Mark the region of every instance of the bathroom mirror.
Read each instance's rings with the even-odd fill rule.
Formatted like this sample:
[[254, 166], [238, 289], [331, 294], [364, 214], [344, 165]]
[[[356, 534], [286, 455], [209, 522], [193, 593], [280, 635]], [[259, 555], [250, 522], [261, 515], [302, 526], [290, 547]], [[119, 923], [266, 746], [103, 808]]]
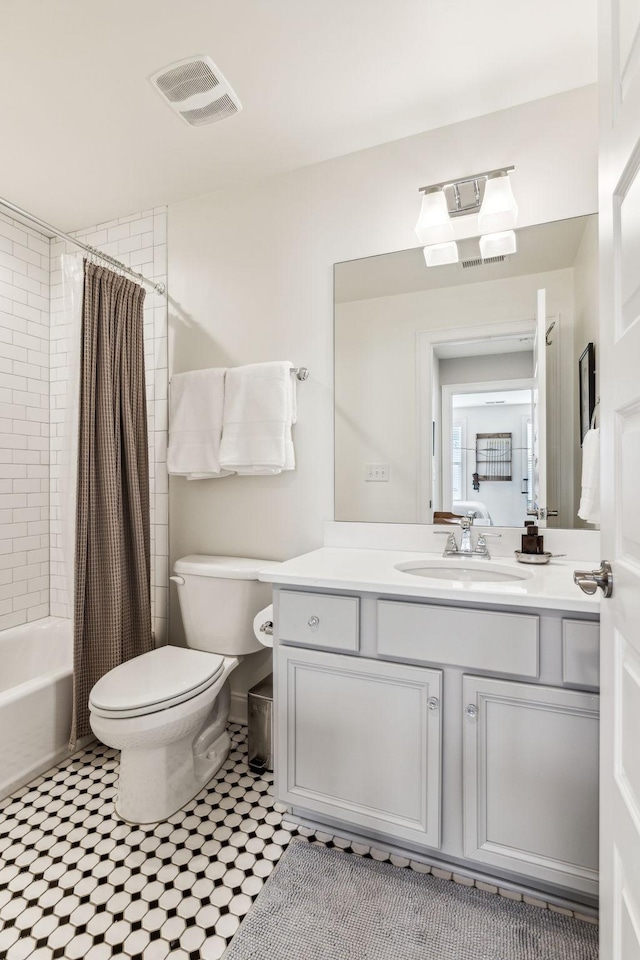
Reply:
[[427, 268], [420, 247], [335, 265], [335, 520], [432, 524], [448, 514], [473, 515], [476, 523], [518, 527], [538, 508], [544, 525], [569, 528], [586, 526], [577, 516], [580, 491], [581, 458], [577, 361], [588, 343], [595, 343], [597, 368], [597, 214], [521, 228], [517, 233], [517, 253], [482, 262], [476, 238], [458, 241], [460, 260], [456, 265]]

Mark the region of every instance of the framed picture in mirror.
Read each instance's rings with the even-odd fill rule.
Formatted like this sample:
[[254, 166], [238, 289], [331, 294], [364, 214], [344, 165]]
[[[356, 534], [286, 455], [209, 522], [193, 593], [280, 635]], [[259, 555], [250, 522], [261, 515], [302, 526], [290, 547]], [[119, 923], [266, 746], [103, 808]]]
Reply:
[[580, 414], [580, 438], [581, 446], [590, 427], [596, 400], [595, 377], [595, 353], [594, 344], [590, 342], [581, 355], [578, 362], [579, 368], [579, 392]]

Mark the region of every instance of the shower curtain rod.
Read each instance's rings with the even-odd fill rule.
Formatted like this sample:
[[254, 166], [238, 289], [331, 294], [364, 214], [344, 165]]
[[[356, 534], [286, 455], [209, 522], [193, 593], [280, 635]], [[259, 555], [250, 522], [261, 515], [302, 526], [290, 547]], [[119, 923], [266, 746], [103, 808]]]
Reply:
[[18, 206], [5, 198], [0, 197], [0, 207], [3, 207], [43, 229], [47, 233], [54, 235], [83, 249], [92, 255], [145, 284], [150, 285], [160, 296], [167, 291], [164, 283], [151, 280], [127, 266], [113, 257], [85, 243], [62, 231]]

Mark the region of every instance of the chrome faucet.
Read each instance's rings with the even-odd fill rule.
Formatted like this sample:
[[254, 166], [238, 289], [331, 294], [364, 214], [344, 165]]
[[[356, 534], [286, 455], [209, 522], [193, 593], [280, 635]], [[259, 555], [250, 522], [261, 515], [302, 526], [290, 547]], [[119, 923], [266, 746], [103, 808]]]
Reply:
[[460, 520], [461, 534], [461, 538], [459, 550], [459, 554], [469, 555], [473, 553], [473, 548], [471, 532], [471, 528], [473, 524], [473, 517], [462, 517]]
[[490, 555], [486, 539], [488, 537], [500, 538], [502, 534], [484, 532], [479, 534], [474, 553], [475, 556], [482, 557], [486, 559], [490, 559]]
[[490, 559], [490, 555], [487, 544], [487, 537], [501, 537], [501, 534], [484, 532], [480, 533], [475, 548], [473, 547], [471, 528], [473, 524], [473, 517], [463, 517], [458, 521], [462, 531], [460, 543], [458, 547], [454, 532], [445, 530], [436, 530], [435, 533], [447, 535], [448, 539], [442, 557], [461, 556], [475, 556]]

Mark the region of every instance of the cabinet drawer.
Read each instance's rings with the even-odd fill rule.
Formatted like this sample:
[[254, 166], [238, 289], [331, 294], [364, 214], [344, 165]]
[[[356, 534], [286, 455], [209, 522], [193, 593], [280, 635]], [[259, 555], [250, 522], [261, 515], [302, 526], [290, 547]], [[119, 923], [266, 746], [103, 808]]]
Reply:
[[599, 636], [600, 632], [599, 621], [590, 621], [562, 619], [563, 683], [596, 688], [599, 686]]
[[359, 597], [347, 597], [281, 590], [279, 597], [278, 624], [278, 637], [281, 642], [299, 644], [310, 647], [319, 647], [343, 651], [357, 651], [359, 647]]
[[390, 601], [378, 601], [378, 654], [399, 659], [406, 658], [416, 661], [447, 664], [532, 678], [539, 676], [539, 618], [533, 615], [515, 614]]

